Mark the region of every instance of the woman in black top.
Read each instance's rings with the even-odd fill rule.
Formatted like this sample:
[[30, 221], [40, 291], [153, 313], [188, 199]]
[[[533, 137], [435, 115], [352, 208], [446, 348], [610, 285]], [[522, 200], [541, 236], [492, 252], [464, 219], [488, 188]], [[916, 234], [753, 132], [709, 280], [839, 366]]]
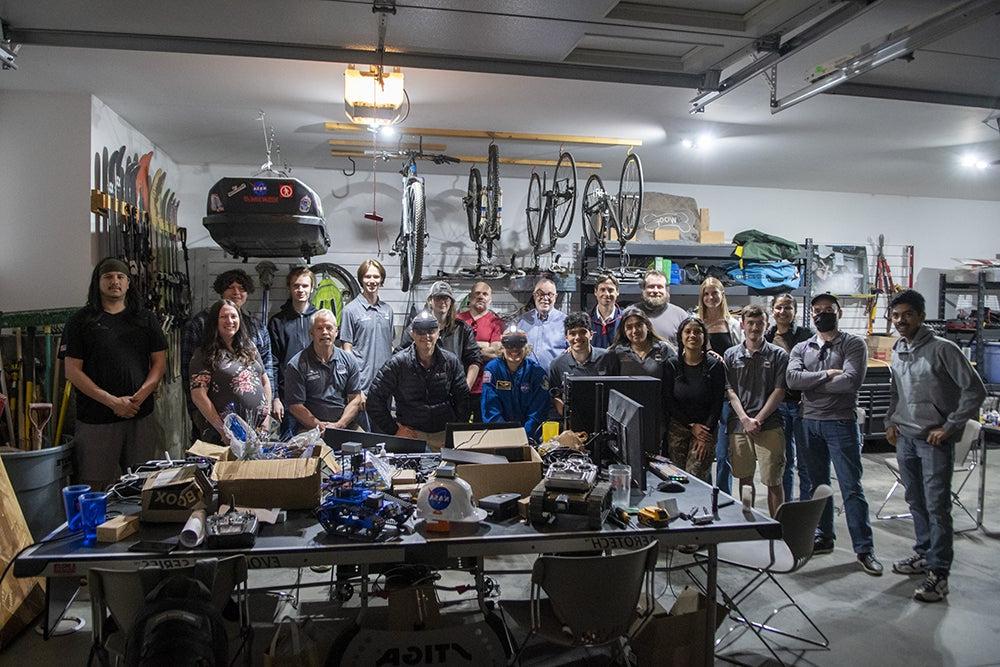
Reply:
[[621, 375], [644, 375], [662, 379], [664, 363], [677, 356], [672, 346], [653, 331], [652, 325], [647, 314], [636, 306], [630, 306], [622, 312], [620, 323], [610, 349], [619, 358]]
[[724, 400], [726, 383], [725, 368], [721, 360], [708, 353], [708, 331], [703, 321], [695, 317], [689, 317], [681, 323], [678, 332], [679, 357], [668, 362], [664, 367], [663, 392], [669, 420], [668, 433], [668, 453], [674, 464], [706, 482], [710, 482], [716, 432]]

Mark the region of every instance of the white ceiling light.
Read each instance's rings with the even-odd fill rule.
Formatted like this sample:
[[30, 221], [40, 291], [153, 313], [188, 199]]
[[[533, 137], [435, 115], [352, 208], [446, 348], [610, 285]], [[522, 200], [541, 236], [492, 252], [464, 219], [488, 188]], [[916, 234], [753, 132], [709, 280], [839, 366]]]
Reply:
[[405, 97], [403, 73], [396, 67], [390, 73], [378, 66], [371, 66], [366, 70], [356, 69], [354, 65], [349, 65], [344, 74], [344, 94], [345, 112], [349, 120], [354, 123], [376, 126], [390, 125], [398, 121]]

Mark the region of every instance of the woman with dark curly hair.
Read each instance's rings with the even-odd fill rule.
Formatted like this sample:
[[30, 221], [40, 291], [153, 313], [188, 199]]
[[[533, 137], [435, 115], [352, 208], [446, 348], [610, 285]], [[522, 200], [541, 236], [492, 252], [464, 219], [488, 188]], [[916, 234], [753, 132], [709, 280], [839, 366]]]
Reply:
[[669, 422], [667, 435], [669, 456], [673, 463], [695, 476], [709, 483], [717, 429], [725, 394], [726, 385], [725, 366], [717, 356], [708, 354], [708, 330], [704, 322], [696, 317], [689, 317], [682, 322], [678, 330], [677, 341], [679, 357], [668, 361], [665, 366], [662, 386]]
[[271, 386], [259, 353], [241, 321], [240, 308], [232, 301], [223, 299], [209, 308], [208, 323], [204, 336], [190, 363], [190, 384], [191, 398], [199, 413], [193, 416], [200, 439], [212, 443], [225, 444], [223, 421], [228, 414], [235, 413], [253, 427], [268, 430], [271, 399]]

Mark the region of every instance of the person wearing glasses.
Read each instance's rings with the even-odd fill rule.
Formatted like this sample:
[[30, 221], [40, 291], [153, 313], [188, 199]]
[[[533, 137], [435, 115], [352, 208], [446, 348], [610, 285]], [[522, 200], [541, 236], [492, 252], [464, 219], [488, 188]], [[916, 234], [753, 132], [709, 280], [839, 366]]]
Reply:
[[526, 333], [512, 326], [503, 332], [500, 342], [501, 356], [488, 362], [484, 368], [482, 390], [482, 413], [484, 423], [517, 422], [523, 424], [530, 441], [534, 443], [540, 442], [541, 426], [549, 411], [550, 397], [547, 375], [538, 363], [527, 357], [531, 350]]
[[[824, 292], [811, 300], [812, 319], [818, 333], [794, 347], [790, 355], [787, 372], [787, 387], [802, 391], [803, 427], [807, 441], [806, 454], [810, 479], [814, 487], [830, 483], [830, 465], [835, 466], [853, 549], [863, 570], [873, 576], [881, 576], [884, 568], [875, 555], [868, 505], [861, 482], [862, 472], [860, 432], [857, 423], [857, 393], [864, 380], [867, 369], [867, 347], [863, 338], [839, 330], [838, 326], [842, 311], [836, 296]], [[826, 503], [814, 542], [814, 554], [831, 553], [834, 547], [833, 501]]]
[[567, 314], [555, 308], [557, 295], [555, 282], [550, 279], [542, 278], [537, 281], [533, 291], [534, 308], [525, 313], [516, 324], [517, 328], [525, 332], [532, 349], [529, 357], [536, 362], [547, 372], [555, 358], [568, 347], [563, 324]]
[[[439, 451], [444, 444], [445, 428], [448, 423], [461, 421], [468, 416], [469, 388], [461, 361], [452, 353], [438, 347], [439, 323], [435, 315], [425, 310], [420, 313], [410, 323], [413, 344], [396, 353], [376, 374], [371, 386], [367, 401], [369, 417], [378, 432], [426, 441], [431, 450]], [[390, 409], [395, 400], [395, 416]]]

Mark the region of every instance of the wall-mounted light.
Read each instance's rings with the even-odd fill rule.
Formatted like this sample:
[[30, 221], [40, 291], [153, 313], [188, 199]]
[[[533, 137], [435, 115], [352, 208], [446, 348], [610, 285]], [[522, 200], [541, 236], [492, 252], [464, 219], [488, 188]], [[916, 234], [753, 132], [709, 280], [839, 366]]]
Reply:
[[352, 123], [380, 126], [393, 124], [398, 120], [405, 96], [404, 87], [404, 74], [396, 67], [390, 72], [376, 66], [371, 66], [366, 70], [360, 70], [349, 64], [344, 74], [344, 99], [346, 115]]

